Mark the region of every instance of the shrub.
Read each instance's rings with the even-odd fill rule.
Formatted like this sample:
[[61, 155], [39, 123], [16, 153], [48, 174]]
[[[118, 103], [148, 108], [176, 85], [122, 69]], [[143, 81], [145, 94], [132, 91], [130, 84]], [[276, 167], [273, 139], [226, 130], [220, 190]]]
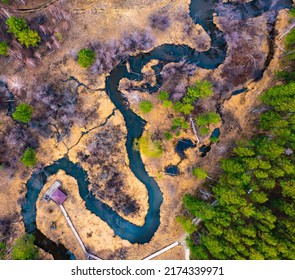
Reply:
[[164, 100], [163, 102], [163, 106], [166, 108], [168, 108], [172, 107], [173, 104], [172, 101], [168, 100]]
[[185, 217], [177, 216], [176, 219], [177, 221], [183, 228], [188, 234], [191, 234], [196, 231], [197, 226], [193, 224], [192, 223], [189, 219]]
[[172, 125], [171, 129], [174, 130], [178, 128], [183, 129], [187, 129], [189, 128], [189, 124], [186, 122], [184, 118], [180, 117], [181, 118], [174, 118], [172, 121]]
[[37, 159], [36, 155], [35, 150], [31, 148], [27, 148], [24, 153], [22, 159], [21, 157], [21, 161], [25, 166], [29, 167], [33, 167], [37, 163]]
[[8, 31], [9, 33], [13, 33], [20, 43], [26, 46], [27, 47], [33, 46], [34, 48], [41, 40], [41, 39], [37, 31], [33, 30], [30, 29], [27, 25], [26, 21], [22, 18], [18, 18], [14, 16], [12, 16], [6, 20], [6, 24], [7, 24], [9, 28]]
[[9, 33], [13, 33], [17, 38], [19, 34], [22, 30], [23, 30], [27, 28], [27, 24], [25, 20], [22, 18], [18, 18], [14, 16], [11, 16], [13, 17], [9, 17], [6, 21], [6, 25], [7, 24], [9, 28], [8, 31]]
[[169, 96], [169, 93], [165, 91], [161, 91], [158, 95], [158, 99], [162, 101], [168, 100]]
[[175, 111], [183, 113], [187, 115], [188, 115], [193, 111], [194, 107], [193, 105], [189, 103], [184, 103], [179, 101], [175, 103], [174, 106]]
[[199, 180], [205, 179], [208, 175], [207, 172], [200, 168], [197, 168], [193, 169], [193, 175]]
[[220, 118], [219, 114], [218, 114], [214, 112], [210, 112], [203, 114], [199, 115], [196, 119], [196, 123], [200, 126], [202, 125], [217, 124], [220, 122]]
[[139, 140], [139, 148], [141, 153], [149, 157], [157, 158], [161, 157], [163, 151], [162, 146], [160, 141], [153, 141], [150, 134], [146, 134], [148, 135], [142, 136]]
[[147, 113], [151, 111], [153, 109], [153, 105], [150, 101], [146, 100], [142, 100], [144, 101], [141, 101], [139, 105], [140, 109], [143, 113]]
[[81, 67], [86, 68], [90, 67], [94, 62], [95, 62], [96, 58], [94, 51], [90, 50], [91, 49], [83, 48], [85, 49], [81, 49], [78, 54], [78, 62]]
[[21, 31], [18, 36], [18, 41], [22, 44], [26, 46], [27, 48], [31, 46], [34, 47], [35, 47], [40, 43], [41, 39], [37, 31], [29, 29], [25, 29]]
[[1, 41], [3, 42], [0, 42], [0, 55], [7, 56], [8, 56], [8, 46], [6, 42], [5, 41]]
[[165, 132], [164, 135], [166, 140], [169, 140], [173, 138], [171, 137], [173, 137], [171, 133], [167, 132]]
[[214, 136], [210, 137], [210, 139], [211, 143], [215, 143], [219, 141], [219, 138], [215, 136]]
[[200, 135], [203, 136], [207, 135], [210, 131], [209, 128], [208, 128], [204, 126], [200, 126], [199, 129]]
[[33, 111], [32, 107], [28, 104], [26, 103], [22, 103], [17, 106], [15, 111], [12, 115], [13, 119], [21, 122], [26, 123], [30, 122], [33, 112]]
[[33, 260], [38, 258], [38, 250], [35, 246], [33, 242], [34, 242], [34, 236], [29, 234], [27, 234], [22, 237], [19, 238], [13, 246], [12, 248], [11, 255], [13, 260]]

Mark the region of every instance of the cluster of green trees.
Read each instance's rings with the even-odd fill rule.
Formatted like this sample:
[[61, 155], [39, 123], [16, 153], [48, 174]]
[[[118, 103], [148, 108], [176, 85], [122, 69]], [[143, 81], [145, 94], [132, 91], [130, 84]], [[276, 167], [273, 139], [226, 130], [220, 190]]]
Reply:
[[11, 254], [12, 259], [15, 260], [33, 260], [38, 259], [38, 255], [39, 256], [37, 247], [33, 244], [35, 239], [33, 235], [29, 234], [25, 234], [24, 236], [20, 237], [12, 247]]
[[29, 46], [36, 47], [41, 41], [41, 39], [37, 31], [29, 28], [26, 21], [22, 18], [17, 18], [19, 17], [12, 16], [7, 19], [6, 22], [9, 28], [8, 31], [9, 33], [13, 33], [19, 42], [27, 47], [31, 47]]
[[[196, 81], [194, 85], [188, 88], [186, 93], [182, 100], [174, 103], [169, 99], [169, 93], [166, 91], [162, 91], [158, 94], [157, 98], [161, 101], [163, 106], [166, 108], [172, 107], [176, 112], [184, 114], [184, 116], [180, 116], [172, 119], [172, 123], [170, 129], [163, 133], [166, 140], [169, 140], [173, 138], [173, 135], [179, 136], [182, 130], [185, 130], [189, 128], [189, 124], [187, 120], [188, 116], [193, 110], [195, 101], [199, 98], [203, 99], [208, 97], [213, 94], [212, 83], [205, 80], [200, 81]], [[153, 142], [151, 135], [147, 135], [135, 140], [134, 144], [134, 148], [140, 150], [144, 154], [148, 156], [155, 157], [161, 157], [163, 150], [162, 145], [160, 140], [154, 140]], [[209, 133], [209, 125], [218, 123], [220, 119], [219, 115], [213, 112], [208, 112], [210, 113], [199, 115], [196, 120], [198, 124], [199, 121], [199, 127], [202, 132], [201, 134], [204, 135]], [[140, 110], [144, 113], [149, 113], [153, 108], [153, 103], [147, 100], [142, 100], [139, 105]]]
[[188, 115], [193, 111], [194, 107], [194, 103], [198, 98], [203, 99], [207, 98], [213, 94], [213, 84], [205, 80], [200, 80], [202, 81], [196, 81], [194, 85], [188, 88], [186, 93], [182, 100], [175, 103], [173, 107], [178, 112], [180, 112], [186, 115]]
[[[295, 162], [294, 158], [295, 140], [295, 83], [293, 83], [273, 87], [262, 95], [261, 100], [272, 108], [261, 115], [261, 133], [249, 141], [241, 141], [233, 150], [231, 158], [221, 160], [222, 174], [217, 183], [212, 184], [212, 194], [217, 201], [215, 206], [189, 195], [184, 195], [184, 204], [192, 216], [179, 220], [190, 235], [186, 242], [191, 249], [191, 259], [295, 259]], [[189, 224], [193, 217], [201, 218], [203, 222], [197, 232], [193, 230], [193, 225]], [[194, 174], [201, 179], [206, 178], [206, 172], [199, 168], [194, 170]]]
[[203, 136], [207, 135], [210, 131], [209, 126], [211, 124], [218, 124], [221, 120], [220, 115], [215, 112], [210, 112], [202, 114], [201, 114], [196, 117], [195, 119], [197, 126], [198, 126], [200, 135]]
[[162, 91], [158, 94], [157, 98], [158, 96], [158, 99], [162, 101], [162, 105], [166, 108], [168, 108], [172, 107], [173, 103], [170, 99], [169, 101], [169, 93], [166, 91]]
[[[11, 259], [14, 260], [35, 260], [39, 258], [39, 253], [38, 249], [34, 244], [35, 237], [33, 235], [29, 234], [25, 234], [17, 239], [15, 243], [12, 245], [11, 250]], [[4, 242], [0, 242], [0, 260], [8, 259], [7, 258], [7, 246]]]
[[[194, 104], [198, 98], [205, 99], [213, 94], [212, 83], [205, 80], [200, 81], [196, 81], [194, 85], [188, 88], [186, 94], [181, 100], [174, 103], [169, 99], [169, 93], [165, 91], [161, 91], [158, 95], [158, 99], [161, 100], [164, 107], [167, 108], [173, 107], [176, 112], [183, 113], [185, 116], [181, 117], [174, 118], [172, 121], [172, 125], [169, 131], [163, 133], [165, 137], [168, 141], [173, 138], [173, 132], [177, 136], [179, 136], [182, 129], [188, 129], [190, 124], [186, 121], [187, 115], [191, 114], [194, 108]], [[220, 122], [220, 118], [218, 114], [214, 112], [208, 112], [200, 115], [196, 118], [196, 122], [199, 128], [201, 136], [203, 136], [209, 133], [209, 124], [216, 124]]]

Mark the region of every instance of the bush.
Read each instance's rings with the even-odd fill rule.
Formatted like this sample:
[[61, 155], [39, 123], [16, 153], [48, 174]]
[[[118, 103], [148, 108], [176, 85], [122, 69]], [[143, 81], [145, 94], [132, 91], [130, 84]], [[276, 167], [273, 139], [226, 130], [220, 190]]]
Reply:
[[187, 129], [189, 128], [189, 124], [185, 121], [185, 119], [181, 117], [182, 118], [174, 118], [172, 121], [172, 125], [171, 129], [174, 130], [178, 128], [183, 129]]
[[185, 217], [177, 216], [176, 219], [177, 221], [183, 228], [188, 234], [191, 234], [196, 231], [197, 226], [193, 224], [192, 223], [189, 219]]
[[40, 43], [41, 39], [37, 31], [29, 29], [25, 29], [21, 31], [18, 36], [18, 41], [22, 44], [26, 46], [27, 48], [31, 46], [34, 47], [35, 47]]
[[164, 100], [163, 102], [163, 106], [166, 108], [168, 108], [172, 107], [173, 104], [172, 101], [168, 100]]
[[171, 137], [173, 137], [171, 133], [167, 132], [165, 132], [164, 135], [166, 140], [169, 140], [173, 138]]
[[151, 135], [147, 134], [148, 135], [142, 136], [139, 140], [139, 149], [141, 153], [149, 157], [157, 158], [161, 157], [163, 151], [162, 146], [160, 141], [154, 141], [151, 139]]
[[35, 150], [31, 148], [27, 148], [24, 153], [23, 158], [22, 156], [21, 161], [25, 166], [29, 167], [33, 167], [37, 163], [37, 159], [36, 155]]
[[215, 143], [219, 141], [219, 138], [215, 136], [214, 136], [210, 137], [210, 139], [211, 143]]
[[5, 41], [1, 41], [3, 42], [0, 42], [0, 55], [7, 56], [8, 56], [8, 46], [6, 42]]
[[22, 18], [18, 18], [14, 16], [12, 16], [6, 20], [6, 24], [7, 24], [9, 28], [8, 31], [9, 33], [13, 33], [20, 43], [26, 46], [27, 47], [33, 46], [34, 48], [41, 40], [41, 39], [37, 31], [33, 30], [30, 29], [27, 25], [26, 21]]
[[188, 103], [183, 103], [179, 101], [174, 104], [174, 110], [178, 112], [185, 113], [183, 114], [188, 115], [193, 111], [194, 107], [192, 104]]
[[96, 58], [94, 51], [90, 50], [91, 49], [83, 48], [85, 49], [81, 49], [78, 54], [78, 62], [81, 67], [86, 68], [90, 67], [94, 62], [95, 62]]
[[158, 99], [162, 101], [168, 100], [169, 96], [169, 93], [165, 91], [161, 91], [158, 95]]
[[194, 103], [198, 98], [203, 99], [207, 98], [213, 94], [213, 84], [205, 80], [201, 81], [196, 81], [193, 85], [188, 88], [186, 93], [184, 97], [183, 97], [181, 101], [177, 101], [174, 105], [174, 109], [178, 112], [184, 113], [184, 114], [188, 115], [193, 111], [194, 107]]
[[212, 83], [205, 80], [201, 80], [203, 81], [196, 81], [194, 85], [189, 87], [185, 96], [182, 100], [186, 103], [190, 103], [194, 102], [197, 98], [201, 98], [203, 99], [208, 97], [212, 95], [213, 93], [213, 88], [212, 90], [213, 85]]
[[15, 246], [14, 244], [12, 248], [11, 255], [13, 260], [33, 260], [38, 258], [38, 250], [35, 246], [33, 242], [34, 242], [34, 236], [29, 234], [27, 234], [22, 237], [21, 237], [16, 241]]
[[144, 101], [141, 101], [139, 105], [140, 109], [143, 113], [147, 113], [151, 111], [153, 109], [153, 105], [150, 101], [146, 100], [142, 100]]
[[26, 123], [30, 122], [30, 121], [32, 117], [33, 111], [32, 107], [28, 104], [27, 103], [23, 103], [17, 106], [15, 111], [12, 115], [13, 119], [21, 122]]
[[196, 120], [197, 125], [201, 126], [203, 125], [218, 124], [220, 121], [221, 120], [219, 114], [218, 114], [214, 112], [207, 112], [209, 113], [202, 114], [197, 117]]
[[202, 180], [204, 179], [208, 176], [207, 172], [200, 168], [196, 168], [193, 170], [193, 174], [198, 180]]
[[17, 38], [19, 34], [22, 30], [23, 30], [27, 28], [27, 24], [25, 20], [22, 18], [18, 18], [14, 16], [11, 16], [13, 17], [9, 17], [6, 21], [6, 25], [7, 24], [9, 28], [8, 31], [9, 33], [13, 33]]
[[199, 128], [199, 132], [201, 136], [205, 136], [205, 135], [209, 134], [210, 131], [209, 128], [208, 128], [205, 126], [200, 126]]

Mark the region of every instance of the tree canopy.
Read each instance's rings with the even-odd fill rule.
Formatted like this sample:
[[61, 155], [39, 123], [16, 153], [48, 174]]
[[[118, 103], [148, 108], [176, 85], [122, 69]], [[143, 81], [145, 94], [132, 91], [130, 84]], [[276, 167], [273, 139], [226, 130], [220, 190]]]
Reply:
[[157, 158], [161, 157], [163, 150], [162, 146], [161, 141], [157, 140], [153, 140], [151, 135], [147, 133], [140, 138], [135, 140], [134, 147], [135, 150], [140, 150], [141, 153], [149, 157]]
[[33, 167], [37, 163], [37, 159], [35, 150], [31, 148], [27, 148], [24, 153], [22, 159], [21, 157], [21, 161], [25, 166], [29, 167]]
[[210, 132], [209, 125], [214, 124], [218, 124], [221, 120], [220, 115], [215, 112], [209, 112], [198, 115], [195, 119], [196, 123], [199, 129], [200, 134], [203, 136], [209, 133]]
[[90, 67], [95, 61], [96, 60], [96, 56], [93, 50], [86, 48], [82, 49], [81, 49], [78, 54], [78, 62], [81, 67], [86, 68]]
[[17, 106], [15, 111], [12, 115], [13, 119], [14, 119], [21, 122], [26, 123], [30, 122], [33, 113], [33, 109], [29, 104], [25, 103], [22, 103]]
[[8, 31], [9, 33], [13, 33], [20, 43], [26, 46], [27, 47], [31, 47], [29, 46], [36, 47], [41, 41], [41, 39], [37, 31], [33, 30], [31, 30], [28, 26], [26, 21], [22, 18], [18, 18], [14, 16], [7, 18], [6, 23], [9, 27]]
[[11, 255], [13, 260], [34, 260], [38, 258], [38, 250], [36, 246], [35, 248], [34, 241], [34, 236], [29, 234], [26, 234], [18, 239], [14, 245], [12, 246]]
[[145, 100], [144, 100], [140, 102], [139, 106], [140, 110], [144, 113], [148, 113], [153, 109], [153, 105], [151, 101]]
[[208, 175], [206, 171], [202, 169], [197, 167], [198, 168], [193, 169], [193, 175], [199, 180], [205, 179]]
[[200, 80], [202, 81], [196, 81], [194, 85], [188, 87], [186, 94], [184, 96], [181, 101], [177, 101], [174, 105], [174, 109], [179, 112], [184, 113], [182, 114], [188, 115], [193, 111], [194, 107], [193, 105], [195, 101], [199, 98], [203, 99], [208, 97], [212, 95], [213, 94], [212, 83], [209, 82], [205, 80]]

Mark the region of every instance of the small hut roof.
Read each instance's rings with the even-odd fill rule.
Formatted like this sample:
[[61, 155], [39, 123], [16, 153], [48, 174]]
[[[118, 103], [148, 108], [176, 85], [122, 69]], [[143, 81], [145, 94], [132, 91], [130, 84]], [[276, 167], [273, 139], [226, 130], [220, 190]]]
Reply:
[[51, 199], [59, 205], [62, 205], [65, 200], [67, 199], [67, 195], [58, 188], [57, 188], [51, 196]]

